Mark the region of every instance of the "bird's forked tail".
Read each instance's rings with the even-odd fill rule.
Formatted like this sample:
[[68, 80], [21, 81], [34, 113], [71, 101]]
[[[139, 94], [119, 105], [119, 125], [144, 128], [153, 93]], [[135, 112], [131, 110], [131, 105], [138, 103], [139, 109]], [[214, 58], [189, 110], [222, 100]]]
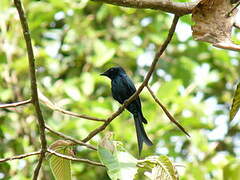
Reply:
[[139, 113], [135, 115], [134, 114], [134, 119], [136, 131], [138, 143], [139, 153], [140, 156], [142, 150], [143, 144], [143, 142], [149, 146], [152, 146], [153, 144], [149, 138], [148, 137], [144, 129], [144, 127], [142, 123], [143, 122], [142, 118], [145, 118]]

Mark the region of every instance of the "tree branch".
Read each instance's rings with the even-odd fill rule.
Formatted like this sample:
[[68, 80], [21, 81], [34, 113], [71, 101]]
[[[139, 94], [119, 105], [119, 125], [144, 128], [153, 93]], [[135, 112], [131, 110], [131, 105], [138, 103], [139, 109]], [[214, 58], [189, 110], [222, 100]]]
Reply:
[[6, 104], [0, 104], [0, 108], [6, 108], [15, 107], [27, 104], [31, 103], [31, 99], [27, 100], [19, 102], [12, 103]]
[[188, 136], [190, 137], [190, 136], [187, 132], [175, 119], [168, 111], [165, 107], [154, 94], [153, 92], [148, 85], [146, 86], [151, 95], [155, 101], [162, 109], [167, 116], [171, 122], [172, 122], [182, 131]]
[[69, 111], [63, 109], [59, 107], [53, 103], [45, 96], [41, 93], [42, 92], [38, 90], [38, 92], [39, 100], [45, 105], [54, 111], [57, 111], [61, 113], [69, 115], [75, 117], [86, 119], [90, 120], [95, 121], [105, 122], [106, 121], [105, 119], [95, 118], [97, 117], [92, 117], [85, 115], [79, 114]]
[[6, 158], [0, 159], [0, 163], [1, 162], [11, 161], [17, 159], [22, 159], [30, 156], [37, 155], [41, 154], [41, 151], [35, 151], [37, 152], [25, 153], [27, 154], [18, 155]]
[[87, 144], [81, 141], [75, 139], [60, 132], [54, 130], [47, 125], [45, 123], [45, 128], [54, 134], [56, 134], [56, 135], [68, 140], [69, 140], [79, 145], [88, 147], [88, 148], [93, 150], [97, 150], [98, 149], [93, 146], [89, 144]]
[[239, 2], [225, 15], [228, 17], [230, 17], [233, 12], [240, 4], [240, 2]]
[[50, 149], [49, 149], [46, 151], [57, 156], [65, 159], [74, 161], [79, 162], [81, 162], [97, 166], [105, 167], [104, 165], [98, 162], [95, 162], [87, 159], [77, 158], [76, 158], [62, 154], [54, 151]]
[[35, 108], [35, 110], [37, 117], [39, 127], [40, 131], [41, 149], [41, 153], [37, 166], [34, 171], [33, 180], [37, 180], [38, 175], [40, 170], [45, 153], [47, 149], [47, 143], [45, 133], [45, 124], [40, 107], [38, 97], [37, 87], [35, 69], [35, 62], [32, 44], [31, 42], [31, 38], [27, 21], [21, 2], [21, 0], [14, 0], [14, 3], [17, 9], [22, 27], [24, 37], [27, 49], [29, 65], [30, 76], [31, 82], [31, 90], [32, 102]]
[[92, 131], [87, 137], [82, 140], [83, 142], [87, 142], [88, 141], [97, 134], [105, 129], [111, 122], [114, 119], [120, 114], [122, 113], [126, 106], [128, 106], [141, 92], [146, 85], [147, 85], [150, 78], [160, 57], [166, 49], [168, 45], [172, 38], [176, 28], [177, 23], [179, 19], [179, 16], [175, 15], [170, 29], [168, 35], [166, 39], [162, 45], [159, 49], [155, 56], [148, 72], [144, 80], [140, 86], [134, 94], [124, 102], [122, 106], [114, 113], [109, 117], [105, 123], [101, 126]]
[[234, 23], [234, 27], [240, 29], [240, 23], [236, 22]]
[[165, 12], [171, 13], [176, 15], [181, 16], [192, 13], [193, 8], [198, 4], [197, 0], [196, 2], [173, 2], [169, 0], [91, 0], [97, 2], [102, 2], [119, 6], [134, 8], [141, 9], [145, 9], [145, 8], [157, 10], [161, 10]]
[[220, 48], [229, 50], [238, 51], [239, 53], [240, 49], [240, 45], [235, 44], [231, 42], [221, 42], [219, 43], [213, 44], [213, 46]]

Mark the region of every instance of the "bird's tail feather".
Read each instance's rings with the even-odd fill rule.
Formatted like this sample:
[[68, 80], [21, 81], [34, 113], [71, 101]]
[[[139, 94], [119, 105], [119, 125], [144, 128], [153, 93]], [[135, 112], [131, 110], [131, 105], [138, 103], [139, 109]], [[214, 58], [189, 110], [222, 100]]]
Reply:
[[135, 115], [134, 118], [135, 125], [137, 137], [139, 150], [139, 155], [140, 155], [142, 150], [143, 144], [143, 142], [149, 146], [153, 145], [153, 144], [149, 138], [148, 137], [144, 129], [144, 127], [142, 123], [142, 121], [143, 123], [142, 118], [145, 118], [139, 114], [137, 115]]

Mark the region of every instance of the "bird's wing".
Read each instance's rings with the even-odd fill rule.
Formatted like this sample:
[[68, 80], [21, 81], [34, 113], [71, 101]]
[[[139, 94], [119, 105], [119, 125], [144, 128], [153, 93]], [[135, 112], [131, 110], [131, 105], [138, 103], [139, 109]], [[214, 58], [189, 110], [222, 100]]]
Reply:
[[[123, 104], [125, 100], [126, 100], [136, 92], [136, 89], [131, 79], [125, 74], [120, 76], [112, 82], [112, 92], [113, 98], [119, 102], [121, 104]], [[147, 124], [147, 120], [143, 117], [142, 113], [141, 104], [140, 98], [138, 96], [127, 108], [131, 113], [135, 114], [137, 112], [135, 111], [140, 112], [140, 114], [143, 118], [142, 117], [142, 122]]]
[[[112, 91], [115, 91], [111, 94], [113, 94], [113, 98], [117, 100], [118, 102], [122, 104], [126, 100], [136, 92], [136, 89], [132, 81], [126, 74], [123, 74], [116, 79], [112, 82]], [[141, 107], [141, 103], [139, 97], [137, 97], [136, 100], [137, 105], [140, 109]], [[114, 85], [114, 89], [113, 87]]]
[[123, 83], [126, 88], [127, 86], [127, 89], [131, 95], [135, 93], [136, 91], [136, 89], [131, 79], [125, 74], [124, 74], [122, 79], [122, 83]]
[[[125, 85], [126, 86], [128, 86], [128, 91], [132, 92], [131, 93], [131, 94], [128, 98], [137, 91], [136, 90], [136, 89], [133, 83], [130, 78], [126, 75], [124, 76], [126, 77], [122, 79], [124, 79], [123, 82]], [[134, 100], [133, 104], [134, 102], [136, 109], [137, 107], [137, 111], [141, 114], [139, 114], [142, 118], [139, 117], [143, 123], [147, 124], [147, 120], [144, 117], [142, 113], [141, 102], [139, 96]], [[134, 113], [133, 112], [133, 111], [131, 107], [126, 108], [130, 110], [130, 112]]]
[[136, 89], [133, 83], [130, 78], [126, 75], [123, 75], [119, 76], [115, 79], [112, 82], [112, 92], [113, 98], [119, 102], [119, 103], [123, 104], [125, 100], [129, 98], [136, 90]]
[[[131, 95], [135, 93], [136, 91], [136, 89], [131, 79], [126, 75], [125, 74], [126, 78], [125, 77], [123, 83], [127, 85], [125, 86], [128, 86], [128, 89], [131, 93]], [[141, 107], [141, 103], [139, 97], [137, 97], [136, 100], [137, 104], [139, 107], [140, 109]]]

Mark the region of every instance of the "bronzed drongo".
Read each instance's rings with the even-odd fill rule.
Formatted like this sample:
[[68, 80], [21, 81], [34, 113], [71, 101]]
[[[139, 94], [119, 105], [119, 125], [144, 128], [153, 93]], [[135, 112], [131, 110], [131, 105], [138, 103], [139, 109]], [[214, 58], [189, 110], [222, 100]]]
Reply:
[[[132, 81], [128, 76], [125, 71], [122, 67], [112, 67], [100, 75], [106, 76], [111, 79], [111, 89], [113, 98], [119, 102], [121, 104], [136, 92], [136, 89]], [[136, 130], [137, 138], [138, 142], [139, 154], [141, 154], [143, 143], [144, 141], [148, 146], [154, 145], [148, 137], [144, 129], [143, 123], [147, 124], [147, 120], [144, 117], [142, 111], [141, 102], [139, 97], [138, 97], [130, 103], [126, 108], [127, 110], [133, 114]]]

